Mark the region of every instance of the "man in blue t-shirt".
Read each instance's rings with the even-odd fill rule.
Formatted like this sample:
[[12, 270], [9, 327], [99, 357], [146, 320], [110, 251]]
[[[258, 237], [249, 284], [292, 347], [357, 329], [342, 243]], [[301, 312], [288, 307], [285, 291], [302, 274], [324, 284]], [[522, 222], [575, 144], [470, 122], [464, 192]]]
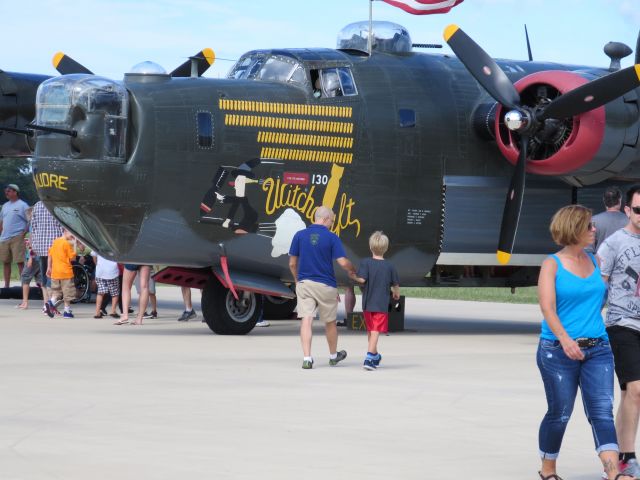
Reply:
[[25, 246], [24, 241], [25, 235], [28, 230], [28, 224], [27, 211], [29, 208], [28, 204], [19, 198], [20, 188], [15, 184], [8, 184], [5, 189], [5, 194], [8, 201], [2, 205], [0, 212], [0, 260], [3, 264], [3, 269], [4, 287], [9, 289], [10, 283], [11, 271], [13, 261], [17, 264], [19, 272], [22, 273], [25, 255]]
[[345, 350], [337, 351], [337, 341], [338, 337], [336, 321], [338, 297], [337, 284], [332, 260], [336, 260], [343, 269], [348, 272], [350, 277], [355, 278], [355, 270], [351, 262], [347, 259], [340, 238], [329, 230], [336, 218], [331, 209], [322, 206], [316, 209], [313, 224], [295, 234], [289, 252], [289, 266], [296, 284], [298, 316], [302, 319], [300, 333], [304, 357], [302, 369], [313, 369], [313, 359], [311, 355], [312, 327], [313, 318], [317, 309], [320, 318], [325, 324], [325, 331], [330, 353], [329, 365], [334, 366], [348, 355]]

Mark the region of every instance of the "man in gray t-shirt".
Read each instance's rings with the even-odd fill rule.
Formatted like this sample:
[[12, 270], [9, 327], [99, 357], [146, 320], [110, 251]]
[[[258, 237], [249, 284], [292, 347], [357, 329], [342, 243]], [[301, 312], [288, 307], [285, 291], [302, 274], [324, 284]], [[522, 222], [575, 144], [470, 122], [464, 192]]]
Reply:
[[605, 239], [618, 230], [626, 226], [629, 220], [626, 214], [621, 211], [622, 195], [620, 191], [617, 187], [608, 187], [603, 194], [603, 202], [605, 206], [605, 211], [593, 216], [592, 221], [596, 228], [594, 244], [590, 246], [587, 250], [592, 253], [596, 252]]
[[607, 327], [616, 325], [630, 328], [640, 331], [640, 298], [638, 290], [640, 273], [640, 232], [631, 231], [627, 228], [622, 228], [607, 238], [598, 250], [597, 254], [600, 259], [602, 275], [608, 279], [609, 294], [608, 299], [609, 304], [605, 323]]
[[608, 300], [609, 304], [606, 321], [607, 332], [615, 360], [615, 369], [622, 392], [616, 420], [617, 437], [620, 448], [620, 460], [619, 471], [640, 478], [640, 467], [635, 456], [635, 444], [640, 416], [640, 185], [634, 185], [627, 192], [625, 212], [629, 219], [628, 224], [608, 237], [598, 249], [597, 253], [600, 263], [603, 280], [609, 285]]

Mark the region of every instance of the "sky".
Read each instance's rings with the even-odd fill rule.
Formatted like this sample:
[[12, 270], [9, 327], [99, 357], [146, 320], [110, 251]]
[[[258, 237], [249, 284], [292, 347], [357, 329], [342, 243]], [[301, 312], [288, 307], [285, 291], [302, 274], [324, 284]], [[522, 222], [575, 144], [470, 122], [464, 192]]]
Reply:
[[[99, 75], [118, 80], [137, 63], [150, 60], [170, 71], [203, 48], [211, 47], [218, 58], [205, 77], [224, 77], [235, 61], [246, 51], [266, 48], [335, 47], [337, 34], [346, 24], [369, 19], [369, 0], [324, 0], [315, 2], [278, 0], [30, 0], [24, 3], [13, 0], [0, 0], [0, 10], [3, 16], [3, 45], [0, 55], [0, 69], [11, 72], [23, 72], [57, 75], [50, 61], [56, 52], [62, 51]], [[451, 53], [442, 39], [443, 29], [450, 23], [456, 23], [494, 58], [527, 59], [524, 25], [528, 28], [534, 59], [607, 68], [609, 61], [601, 49], [609, 41], [622, 41], [634, 50], [640, 26], [640, 0], [466, 0], [447, 14], [416, 16], [380, 1], [373, 2], [373, 19], [391, 21], [407, 27], [414, 43], [441, 43], [446, 47], [432, 52]], [[623, 68], [634, 63], [632, 55], [622, 61]]]

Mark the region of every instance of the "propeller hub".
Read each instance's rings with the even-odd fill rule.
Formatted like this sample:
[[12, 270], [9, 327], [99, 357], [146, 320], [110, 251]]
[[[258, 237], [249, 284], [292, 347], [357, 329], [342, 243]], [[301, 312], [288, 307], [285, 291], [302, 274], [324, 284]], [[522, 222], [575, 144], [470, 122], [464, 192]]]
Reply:
[[530, 116], [525, 112], [517, 110], [511, 110], [505, 114], [504, 118], [504, 122], [508, 129], [512, 131], [521, 131], [525, 129], [529, 126], [530, 122]]

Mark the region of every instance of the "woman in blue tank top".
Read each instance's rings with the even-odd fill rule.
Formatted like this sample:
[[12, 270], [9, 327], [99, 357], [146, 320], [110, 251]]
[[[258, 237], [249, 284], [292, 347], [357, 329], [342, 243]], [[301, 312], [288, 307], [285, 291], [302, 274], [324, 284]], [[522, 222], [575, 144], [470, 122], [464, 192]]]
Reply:
[[583, 250], [594, 242], [595, 230], [591, 222], [591, 210], [579, 205], [572, 205], [560, 209], [551, 220], [550, 231], [554, 242], [563, 247], [559, 252], [548, 257], [542, 264], [538, 286], [539, 303], [544, 317], [537, 354], [537, 363], [543, 380], [548, 408], [539, 428], [539, 451], [542, 461], [540, 476], [542, 480], [559, 480], [556, 470], [556, 463], [565, 430], [573, 409], [578, 386], [581, 390], [585, 411], [592, 429], [596, 450], [603, 464], [607, 479], [633, 479], [618, 472], [618, 446], [613, 418], [613, 358], [601, 313], [606, 289], [595, 257]]

